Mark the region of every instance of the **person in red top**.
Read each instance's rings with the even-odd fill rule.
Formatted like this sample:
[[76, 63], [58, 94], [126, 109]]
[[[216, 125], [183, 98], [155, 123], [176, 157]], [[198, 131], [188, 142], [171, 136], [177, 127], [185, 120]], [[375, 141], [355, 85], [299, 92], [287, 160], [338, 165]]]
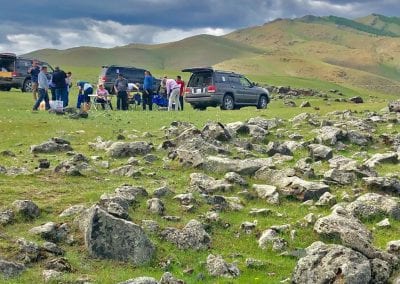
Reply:
[[184, 98], [185, 82], [180, 78], [182, 77], [178, 75], [176, 79], [176, 82], [179, 86], [180, 84], [180, 94], [179, 98], [180, 108], [183, 112]]

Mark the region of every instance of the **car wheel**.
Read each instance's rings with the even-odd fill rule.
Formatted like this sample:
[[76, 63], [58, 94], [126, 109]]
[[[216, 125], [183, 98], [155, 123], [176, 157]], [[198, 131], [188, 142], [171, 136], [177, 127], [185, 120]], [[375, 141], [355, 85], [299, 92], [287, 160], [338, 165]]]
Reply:
[[23, 91], [21, 92], [31, 92], [32, 90], [32, 81], [30, 79], [26, 79], [24, 82], [21, 90]]
[[268, 102], [266, 97], [263, 95], [261, 96], [260, 97], [257, 105], [257, 109], [266, 109], [267, 107]]
[[221, 109], [226, 110], [233, 110], [235, 107], [234, 100], [232, 96], [233, 95], [225, 95], [222, 102]]

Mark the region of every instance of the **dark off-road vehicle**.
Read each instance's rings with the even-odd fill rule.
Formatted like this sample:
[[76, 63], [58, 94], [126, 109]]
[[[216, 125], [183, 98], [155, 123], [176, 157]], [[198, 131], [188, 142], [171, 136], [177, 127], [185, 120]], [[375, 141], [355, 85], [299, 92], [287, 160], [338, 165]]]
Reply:
[[242, 75], [232, 72], [215, 70], [209, 66], [204, 68], [193, 68], [181, 70], [183, 72], [191, 72], [192, 74], [185, 90], [186, 101], [191, 104], [194, 109], [205, 109], [210, 106], [214, 107], [219, 106], [224, 110], [231, 110], [246, 106], [255, 106], [259, 109], [265, 109], [270, 100], [268, 90], [257, 86]]
[[[127, 79], [129, 83], [138, 83], [143, 84], [144, 78], [144, 74], [145, 70], [140, 68], [122, 66], [114, 65], [109, 66], [103, 66], [99, 78], [98, 83], [102, 83], [107, 90], [111, 93], [114, 93], [114, 89], [113, 87], [119, 73], [120, 73]], [[154, 83], [153, 90], [156, 91], [160, 85], [161, 81], [158, 79], [154, 78]]]
[[[8, 91], [12, 88], [17, 88], [22, 90], [22, 92], [30, 92], [32, 89], [31, 76], [28, 72], [32, 65], [33, 59], [19, 57], [12, 53], [0, 53], [0, 91]], [[45, 62], [37, 61], [39, 66], [48, 66], [49, 77], [53, 70], [51, 66]]]

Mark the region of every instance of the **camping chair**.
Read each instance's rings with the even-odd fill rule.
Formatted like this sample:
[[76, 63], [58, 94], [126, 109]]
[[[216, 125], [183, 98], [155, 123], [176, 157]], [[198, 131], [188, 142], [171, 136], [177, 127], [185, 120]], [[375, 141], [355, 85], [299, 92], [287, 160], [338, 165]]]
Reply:
[[136, 110], [137, 106], [140, 106], [142, 102], [142, 100], [141, 95], [137, 92], [133, 95], [130, 95], [128, 98], [128, 103], [129, 109], [133, 108], [133, 106]]

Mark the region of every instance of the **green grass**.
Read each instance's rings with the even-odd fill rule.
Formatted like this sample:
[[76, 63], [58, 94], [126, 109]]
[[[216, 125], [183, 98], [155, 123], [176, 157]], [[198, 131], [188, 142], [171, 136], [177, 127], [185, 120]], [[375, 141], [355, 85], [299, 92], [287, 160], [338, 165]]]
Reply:
[[[33, 103], [31, 95], [18, 91], [0, 92], [0, 151], [9, 150], [15, 153], [16, 157], [1, 157], [0, 165], [26, 167], [33, 172], [40, 158], [47, 158], [53, 167], [69, 157], [64, 153], [34, 155], [30, 153], [30, 145], [38, 144], [54, 136], [65, 138], [71, 142], [75, 152], [82, 153], [87, 157], [98, 155], [110, 161], [112, 169], [126, 163], [127, 159], [111, 159], [103, 152], [90, 149], [88, 143], [100, 135], [103, 139], [116, 141], [118, 134], [139, 136], [136, 140], [149, 140], [157, 147], [163, 140], [164, 134], [161, 128], [176, 120], [193, 122], [199, 129], [209, 120], [226, 123], [245, 120], [257, 116], [268, 118], [280, 117], [286, 122], [280, 127], [284, 133], [296, 131], [308, 140], [314, 137], [312, 125], [304, 125], [294, 131], [288, 120], [299, 113], [308, 112], [323, 115], [336, 110], [352, 110], [361, 113], [365, 110], [379, 110], [387, 104], [387, 96], [373, 93], [377, 97], [370, 97], [354, 89], [310, 79], [273, 76], [251, 76], [251, 79], [264, 83], [271, 82], [278, 85], [312, 88], [323, 90], [338, 89], [347, 97], [362, 94], [366, 103], [359, 105], [332, 101], [337, 95], [331, 95], [329, 102], [318, 98], [301, 98], [295, 100], [298, 105], [305, 99], [320, 110], [285, 107], [282, 100], [273, 100], [267, 110], [257, 110], [253, 107], [244, 108], [239, 111], [222, 111], [218, 108], [209, 108], [205, 111], [194, 111], [187, 104], [184, 112], [142, 111], [116, 112], [90, 111], [88, 119], [73, 120], [41, 111], [34, 113], [30, 110]], [[214, 223], [208, 228], [212, 238], [212, 248], [207, 251], [180, 251], [176, 247], [161, 240], [155, 235], [149, 235], [157, 248], [156, 257], [149, 265], [137, 268], [125, 263], [90, 258], [83, 247], [81, 233], [74, 231], [78, 244], [71, 246], [60, 244], [67, 252], [66, 257], [73, 267], [75, 272], [64, 275], [65, 281], [71, 281], [86, 276], [96, 283], [115, 283], [139, 276], [152, 276], [158, 279], [164, 273], [159, 263], [171, 259], [170, 270], [176, 277], [184, 279], [188, 283], [278, 283], [282, 280], [290, 277], [297, 260], [293, 257], [281, 256], [270, 249], [260, 250], [257, 244], [257, 235], [272, 225], [290, 224], [297, 232], [297, 238], [291, 242], [288, 231], [281, 235], [289, 242], [289, 250], [306, 247], [320, 238], [312, 231], [312, 226], [302, 227], [297, 222], [310, 212], [297, 201], [282, 197], [280, 206], [272, 206], [261, 200], [243, 200], [246, 206], [242, 212], [221, 212], [222, 221], [231, 225], [227, 228]], [[136, 179], [110, 175], [106, 169], [81, 177], [68, 177], [47, 171], [27, 176], [0, 176], [0, 209], [5, 208], [16, 199], [33, 199], [42, 210], [41, 216], [33, 221], [18, 220], [15, 224], [0, 228], [0, 257], [12, 258], [16, 253], [17, 247], [14, 240], [21, 237], [41, 243], [41, 239], [26, 233], [30, 228], [49, 221], [73, 223], [71, 218], [63, 219], [58, 216], [63, 210], [74, 204], [92, 205], [98, 200], [101, 194], [112, 191], [123, 183], [144, 186], [150, 193], [161, 185], [166, 184], [177, 193], [187, 192], [189, 183], [189, 174], [197, 170], [183, 167], [174, 162], [168, 163], [169, 171], [164, 166], [165, 151], [154, 151], [160, 160], [149, 166], [139, 157], [144, 175]], [[183, 227], [190, 219], [197, 219], [211, 207], [201, 202], [195, 212], [189, 213], [183, 211], [177, 202], [168, 196], [165, 200], [167, 214], [180, 216], [182, 220], [176, 223], [171, 223], [149, 213], [146, 208], [146, 199], [142, 198], [130, 211], [133, 221], [139, 224], [141, 219], [155, 219], [162, 228], [169, 226]], [[233, 280], [211, 277], [206, 272], [205, 261], [209, 253], [220, 254], [229, 262], [236, 261], [243, 274], [237, 279]], [[10, 280], [0, 280], [0, 283], [42, 283], [43, 262], [31, 266], [20, 277]], [[393, 221], [392, 229], [374, 232], [376, 245], [383, 248], [387, 241], [396, 239], [396, 233], [400, 228], [400, 223]], [[98, 68], [68, 67], [64, 70], [72, 70], [75, 81], [84, 77], [93, 82], [97, 80]], [[264, 269], [245, 268], [245, 259], [251, 257], [259, 259], [267, 263]], [[241, 222], [258, 220], [256, 232], [246, 235], [240, 229]], [[247, 215], [250, 208], [270, 208], [273, 213], [265, 217]], [[398, 172], [398, 165], [386, 165], [379, 168], [380, 172]], [[332, 193], [351, 192], [351, 188], [332, 187]], [[312, 213], [325, 215], [329, 213], [329, 208], [318, 208]], [[76, 90], [72, 89], [70, 100], [73, 106], [76, 101]], [[153, 138], [140, 138], [141, 134], [148, 131], [154, 134]], [[231, 192], [221, 193], [228, 196], [236, 196], [240, 188], [236, 188]], [[316, 169], [322, 174], [327, 167], [326, 162]], [[266, 142], [277, 139], [273, 129]], [[308, 154], [302, 150], [295, 154], [296, 159]], [[187, 267], [195, 271], [191, 274], [182, 273]], [[347, 156], [360, 148], [351, 146]], [[384, 132], [386, 125], [379, 125], [378, 133]], [[249, 178], [250, 184], [262, 182]], [[154, 70], [156, 75], [163, 74], [163, 70]], [[172, 70], [165, 72], [172, 76], [177, 73]], [[221, 174], [207, 173], [221, 179]], [[388, 150], [387, 146], [378, 144], [379, 148]], [[281, 166], [291, 167], [293, 161]], [[155, 177], [148, 177], [148, 173], [155, 173]], [[391, 131], [399, 131], [398, 125]], [[371, 220], [367, 226], [375, 224]]]

